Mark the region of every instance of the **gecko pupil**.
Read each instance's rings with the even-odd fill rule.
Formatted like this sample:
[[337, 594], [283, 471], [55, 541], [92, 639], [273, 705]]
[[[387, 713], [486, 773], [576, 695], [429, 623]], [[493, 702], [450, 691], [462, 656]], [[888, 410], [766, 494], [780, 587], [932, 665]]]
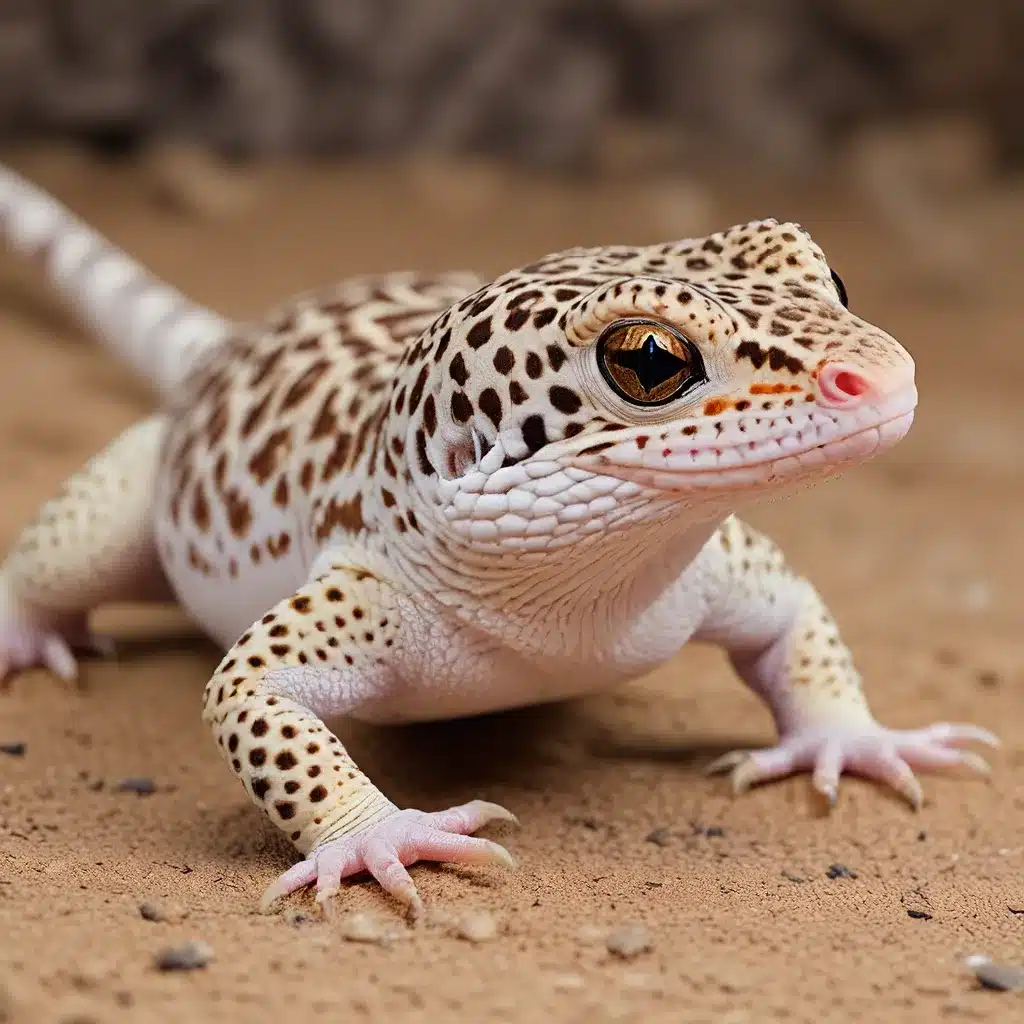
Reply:
[[841, 302], [844, 307], [848, 308], [849, 304], [848, 299], [848, 295], [844, 283], [838, 274], [834, 270], [830, 270], [831, 277], [839, 296]]
[[672, 400], [705, 379], [700, 357], [689, 341], [664, 325], [641, 321], [626, 321], [614, 324], [604, 332], [598, 343], [598, 359], [602, 374], [616, 392], [632, 404], [645, 405], [659, 405]]

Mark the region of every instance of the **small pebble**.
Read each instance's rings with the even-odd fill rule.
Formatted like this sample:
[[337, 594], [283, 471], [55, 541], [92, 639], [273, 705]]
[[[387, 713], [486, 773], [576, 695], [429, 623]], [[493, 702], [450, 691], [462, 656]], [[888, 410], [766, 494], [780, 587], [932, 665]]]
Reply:
[[143, 902], [138, 907], [141, 917], [147, 921], [156, 922], [163, 922], [167, 920], [166, 915], [162, 908], [155, 904], [148, 902]]
[[315, 919], [312, 915], [305, 911], [293, 907], [286, 909], [282, 915], [286, 923], [293, 926], [297, 926], [314, 921]]
[[606, 947], [610, 953], [623, 959], [630, 959], [648, 951], [653, 948], [653, 942], [649, 933], [644, 927], [638, 924], [631, 924], [619, 929], [606, 938]]
[[387, 936], [381, 922], [373, 916], [360, 912], [353, 912], [345, 916], [341, 923], [341, 936], [349, 941], [365, 943], [380, 943], [386, 941]]
[[933, 915], [925, 911], [912, 909], [908, 909], [907, 912], [909, 918], [921, 920], [932, 920]]
[[724, 837], [725, 833], [723, 828], [716, 826], [705, 828], [704, 835], [711, 838], [718, 837]]
[[801, 884], [805, 882], [805, 878], [794, 873], [785, 870], [781, 872], [782, 877], [796, 884]]
[[133, 792], [139, 795], [148, 795], [153, 794], [156, 790], [156, 785], [152, 779], [145, 777], [129, 777], [120, 781], [117, 786], [118, 791], [127, 792]]
[[856, 879], [858, 876], [856, 872], [842, 864], [835, 863], [830, 865], [826, 873], [829, 879], [836, 879], [843, 878]]
[[668, 845], [671, 841], [671, 835], [670, 830], [666, 827], [658, 827], [653, 830], [645, 837], [645, 841], [663, 847]]
[[164, 905], [149, 901], [145, 901], [138, 906], [140, 916], [145, 920], [159, 923], [168, 922], [173, 924], [182, 922], [188, 915], [188, 909], [175, 904]]
[[984, 987], [1000, 991], [1024, 991], [1024, 968], [1004, 966], [994, 963], [986, 956], [972, 956], [967, 959], [967, 965], [974, 973], [978, 980]]
[[498, 933], [498, 924], [493, 915], [485, 911], [478, 911], [466, 915], [460, 919], [456, 926], [456, 934], [461, 938], [474, 943], [480, 943], [492, 940]]
[[25, 755], [27, 750], [27, 746], [25, 742], [9, 742], [0, 744], [0, 753], [12, 756], [20, 757]]
[[167, 949], [159, 953], [156, 958], [156, 966], [162, 971], [183, 971], [204, 968], [213, 959], [214, 953], [212, 947], [202, 941], [189, 941], [180, 946]]

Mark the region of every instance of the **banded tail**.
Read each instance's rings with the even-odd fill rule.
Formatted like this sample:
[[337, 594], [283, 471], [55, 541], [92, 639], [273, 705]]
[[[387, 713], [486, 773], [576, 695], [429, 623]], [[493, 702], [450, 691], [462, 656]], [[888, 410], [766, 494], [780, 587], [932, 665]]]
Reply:
[[62, 203], [0, 164], [0, 235], [16, 252], [32, 260], [42, 269], [47, 281], [105, 345], [143, 377], [165, 399], [169, 398], [202, 353], [223, 340], [232, 329], [232, 324], [186, 298], [183, 294], [162, 282], [71, 213]]

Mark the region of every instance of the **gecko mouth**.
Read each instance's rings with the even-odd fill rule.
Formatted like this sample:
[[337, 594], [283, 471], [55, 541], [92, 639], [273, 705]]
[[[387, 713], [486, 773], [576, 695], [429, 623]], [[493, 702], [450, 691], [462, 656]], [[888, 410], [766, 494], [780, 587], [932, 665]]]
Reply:
[[[600, 535], [636, 520], [639, 508], [656, 498], [699, 502], [702, 492], [713, 498], [744, 492], [753, 497], [835, 475], [845, 466], [866, 460], [898, 442], [909, 431], [916, 405], [916, 390], [912, 387], [871, 406], [866, 403], [853, 412], [816, 408], [808, 413], [784, 415], [769, 421], [735, 420], [725, 428], [706, 430], [707, 441], [685, 433], [686, 425], [671, 425], [658, 434], [640, 427], [590, 453], [584, 447], [594, 444], [594, 434], [573, 450], [536, 456], [512, 466], [501, 466], [503, 454], [498, 446], [484, 456], [476, 470], [439, 488], [442, 515], [450, 529], [484, 546], [495, 545], [495, 550], [543, 550], [579, 535]], [[755, 441], [750, 436], [755, 428], [761, 433]]]
[[663, 491], [692, 491], [703, 487], [729, 490], [789, 482], [810, 476], [829, 475], [852, 463], [864, 461], [897, 444], [911, 428], [917, 400], [916, 389], [912, 387], [876, 404], [848, 413], [816, 409], [800, 418], [787, 417], [781, 428], [766, 430], [760, 438], [750, 439], [740, 420], [728, 440], [698, 443], [676, 434], [651, 439], [643, 435], [618, 440], [599, 453], [578, 452], [567, 460], [569, 464], [589, 471]]

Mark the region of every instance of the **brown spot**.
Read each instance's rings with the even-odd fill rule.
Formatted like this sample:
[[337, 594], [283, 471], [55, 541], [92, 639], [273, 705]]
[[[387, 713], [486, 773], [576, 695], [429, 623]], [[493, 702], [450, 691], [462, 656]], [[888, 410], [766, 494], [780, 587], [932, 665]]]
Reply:
[[310, 613], [312, 603], [310, 597], [306, 595], [301, 595], [292, 598], [290, 602], [290, 607], [299, 614], [306, 614]]
[[252, 791], [255, 797], [260, 800], [264, 799], [271, 786], [270, 782], [263, 778], [256, 778], [251, 781]]
[[315, 468], [312, 460], [307, 460], [303, 465], [300, 474], [300, 485], [305, 492], [309, 493], [313, 485], [315, 474]]
[[205, 492], [202, 481], [198, 480], [195, 485], [192, 504], [192, 518], [199, 531], [205, 534], [209, 531], [211, 521], [209, 504]]
[[465, 385], [469, 377], [469, 373], [464, 360], [462, 353], [457, 353], [453, 358], [449, 367], [449, 372], [452, 379], [461, 387]]
[[532, 454], [536, 452], [548, 444], [544, 419], [540, 414], [533, 414], [524, 420], [522, 426], [522, 433], [523, 439]]
[[513, 351], [507, 346], [501, 346], [494, 355], [493, 364], [496, 371], [503, 375], [507, 375], [514, 367], [515, 361]]
[[331, 360], [323, 358], [312, 363], [298, 379], [290, 386], [281, 402], [280, 411], [284, 412], [296, 406], [306, 398], [332, 365]]
[[520, 405], [524, 403], [528, 400], [528, 394], [520, 383], [513, 379], [509, 384], [509, 389], [510, 399], [514, 405]]
[[278, 801], [273, 805], [281, 819], [288, 820], [295, 816], [295, 807], [294, 803], [287, 801]]
[[437, 427], [436, 403], [433, 395], [428, 395], [424, 403], [423, 414], [423, 423], [426, 429], [428, 435], [433, 436]]
[[260, 767], [264, 765], [266, 761], [266, 751], [262, 748], [255, 748], [249, 752], [249, 762], [254, 767]]
[[543, 374], [543, 365], [539, 356], [534, 351], [527, 354], [525, 365], [527, 374], [532, 379], [537, 379]]
[[428, 476], [434, 475], [436, 471], [434, 466], [429, 457], [427, 449], [425, 432], [421, 429], [417, 429], [416, 436], [417, 457], [421, 472]]
[[510, 331], [517, 331], [529, 320], [530, 316], [529, 310], [525, 309], [513, 309], [507, 316], [505, 320], [505, 328]]
[[422, 399], [424, 389], [427, 381], [429, 370], [429, 365], [424, 364], [422, 367], [410, 393], [409, 402], [409, 416], [413, 415], [417, 410]]
[[237, 488], [233, 488], [224, 495], [227, 512], [229, 526], [233, 535], [240, 539], [246, 536], [252, 523], [252, 510], [248, 500], [243, 497]]
[[703, 411], [704, 415], [711, 416], [717, 416], [729, 408], [729, 403], [726, 399], [716, 398], [708, 401], [704, 404]]
[[341, 502], [332, 497], [324, 509], [317, 525], [315, 534], [317, 541], [322, 541], [332, 534], [335, 528], [339, 527], [351, 533], [357, 533], [363, 529], [365, 525], [361, 509], [362, 496], [358, 493], [351, 498]]
[[298, 763], [296, 756], [289, 750], [284, 750], [277, 754], [274, 760], [277, 767], [281, 770], [289, 770], [295, 767]]
[[480, 394], [478, 402], [481, 410], [493, 423], [495, 427], [499, 427], [502, 415], [502, 403], [497, 391], [492, 388], [487, 388]]
[[564, 351], [558, 346], [553, 344], [546, 347], [548, 360], [552, 370], [556, 372], [560, 370], [568, 358]]
[[239, 739], [238, 734], [232, 733], [229, 738], [228, 745], [228, 750], [233, 753], [238, 749]]
[[492, 335], [492, 326], [491, 317], [488, 316], [474, 324], [467, 333], [466, 340], [468, 345], [473, 349], [478, 349], [488, 342]]
[[260, 386], [269, 376], [284, 356], [286, 350], [284, 346], [280, 346], [267, 354], [257, 366], [256, 372], [249, 382], [249, 387], [254, 389]]
[[290, 652], [291, 648], [289, 644], [273, 644], [270, 648], [271, 652], [277, 657], [284, 657]]
[[322, 481], [328, 481], [339, 472], [345, 468], [352, 444], [352, 436], [346, 432], [341, 432], [335, 436], [335, 444], [324, 463], [321, 475]]
[[576, 392], [561, 385], [554, 385], [549, 390], [549, 398], [555, 409], [568, 415], [572, 415], [579, 411], [582, 405], [582, 401]]
[[334, 388], [326, 396], [313, 424], [309, 438], [310, 442], [319, 440], [330, 435], [337, 429], [338, 421], [333, 409], [333, 404], [339, 392], [339, 388]]
[[258, 402], [250, 408], [240, 425], [239, 432], [241, 438], [246, 439], [251, 436], [263, 419], [269, 408], [274, 392], [270, 391]]
[[273, 496], [273, 500], [276, 506], [280, 508], [287, 508], [289, 500], [289, 488], [286, 476], [281, 476], [276, 484]]
[[318, 785], [312, 789], [309, 796], [310, 801], [315, 803], [322, 802], [327, 797], [328, 793], [327, 789], [323, 785]]
[[451, 413], [456, 422], [465, 423], [473, 416], [473, 406], [467, 397], [464, 392], [458, 391], [453, 393], [451, 400]]

